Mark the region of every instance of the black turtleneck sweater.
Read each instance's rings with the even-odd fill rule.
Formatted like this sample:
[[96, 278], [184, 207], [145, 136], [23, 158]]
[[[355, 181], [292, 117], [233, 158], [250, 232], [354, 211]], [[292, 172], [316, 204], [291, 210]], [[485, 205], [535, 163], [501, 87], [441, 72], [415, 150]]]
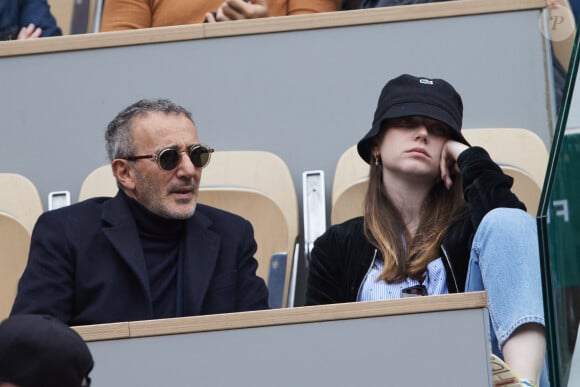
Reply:
[[186, 221], [163, 218], [151, 212], [135, 200], [123, 194], [135, 219], [140, 238], [147, 267], [154, 318], [182, 317], [181, 296], [181, 264], [180, 253]]

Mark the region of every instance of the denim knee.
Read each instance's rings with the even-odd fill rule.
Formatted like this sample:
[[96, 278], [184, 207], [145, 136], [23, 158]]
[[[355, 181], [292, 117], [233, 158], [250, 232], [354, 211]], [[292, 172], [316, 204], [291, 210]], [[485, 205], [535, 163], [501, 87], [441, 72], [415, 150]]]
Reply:
[[524, 210], [509, 208], [497, 208], [485, 215], [476, 232], [472, 246], [472, 252], [469, 277], [475, 284], [485, 289], [488, 294], [488, 306], [492, 323], [492, 330], [497, 338], [500, 348], [519, 326], [528, 323], [544, 324], [543, 303], [541, 288], [541, 281], [538, 237], [535, 219]]
[[534, 218], [524, 210], [516, 208], [509, 208], [499, 207], [501, 208], [496, 208], [490, 211], [483, 217], [478, 229], [479, 232], [482, 228], [496, 231], [510, 233], [515, 231], [522, 227], [523, 227], [529, 231], [537, 234], [535, 218]]

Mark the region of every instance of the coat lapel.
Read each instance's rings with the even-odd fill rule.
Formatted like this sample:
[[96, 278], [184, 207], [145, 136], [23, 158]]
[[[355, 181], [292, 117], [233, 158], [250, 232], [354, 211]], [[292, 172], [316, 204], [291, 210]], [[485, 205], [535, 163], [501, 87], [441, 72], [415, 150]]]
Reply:
[[220, 236], [209, 228], [213, 222], [200, 211], [196, 210], [194, 216], [188, 221], [185, 232], [185, 241], [184, 245], [185, 251], [183, 257], [183, 311], [184, 315], [197, 315], [201, 314], [201, 309], [214, 272], [220, 247], [221, 240]]
[[102, 217], [103, 221], [103, 232], [119, 255], [131, 269], [139, 281], [148, 304], [149, 312], [152, 316], [152, 307], [147, 270], [142, 247], [135, 222], [131, 213], [125, 201], [119, 192], [116, 197], [108, 201], [104, 204]]

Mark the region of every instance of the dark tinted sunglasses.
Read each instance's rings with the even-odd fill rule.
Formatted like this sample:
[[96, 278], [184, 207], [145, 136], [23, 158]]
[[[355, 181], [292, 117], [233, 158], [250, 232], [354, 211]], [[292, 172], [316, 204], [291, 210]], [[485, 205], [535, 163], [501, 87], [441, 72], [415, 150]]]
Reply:
[[427, 294], [427, 290], [425, 286], [423, 285], [416, 285], [414, 286], [405, 288], [401, 290], [401, 298], [406, 297], [422, 296], [426, 296]]
[[[176, 168], [179, 164], [182, 152], [175, 148], [165, 148], [160, 150], [156, 153], [151, 155], [145, 155], [122, 157], [121, 159], [132, 161], [143, 159], [153, 159], [161, 169], [170, 171]], [[194, 144], [186, 150], [193, 165], [197, 168], [204, 168], [209, 162], [214, 149], [202, 144]]]

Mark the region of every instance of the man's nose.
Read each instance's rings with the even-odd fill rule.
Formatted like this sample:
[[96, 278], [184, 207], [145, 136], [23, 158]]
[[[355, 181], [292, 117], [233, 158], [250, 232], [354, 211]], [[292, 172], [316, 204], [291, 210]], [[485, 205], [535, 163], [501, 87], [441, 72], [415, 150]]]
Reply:
[[196, 168], [189, 156], [188, 152], [184, 151], [180, 152], [180, 156], [178, 165], [177, 166], [177, 170], [176, 172], [178, 176], [189, 176], [193, 175], [196, 171], [197, 167]]

